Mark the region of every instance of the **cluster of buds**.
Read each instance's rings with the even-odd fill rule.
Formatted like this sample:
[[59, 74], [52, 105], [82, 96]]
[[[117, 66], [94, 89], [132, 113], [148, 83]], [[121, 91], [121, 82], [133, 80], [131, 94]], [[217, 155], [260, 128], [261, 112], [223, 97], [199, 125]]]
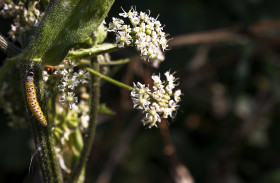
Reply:
[[144, 126], [148, 126], [150, 128], [154, 126], [157, 126], [156, 122], [161, 122], [161, 118], [174, 118], [177, 110], [179, 106], [178, 103], [181, 99], [181, 90], [172, 91], [177, 84], [175, 82], [178, 80], [169, 72], [164, 73], [166, 77], [166, 81], [162, 81], [159, 75], [153, 75], [152, 77], [154, 86], [152, 91], [145, 85], [138, 82], [136, 85], [134, 82], [134, 88], [131, 93], [131, 97], [135, 108], [141, 110], [145, 113], [145, 117], [142, 120]]
[[11, 26], [11, 30], [9, 32], [10, 37], [14, 40], [16, 40], [20, 35], [20, 34], [28, 29], [32, 26], [39, 23], [39, 19], [43, 16], [43, 12], [42, 12], [38, 9], [39, 3], [36, 1], [29, 2], [27, 6], [24, 2], [20, 1], [16, 4], [12, 2], [10, 3], [5, 3], [2, 10], [0, 11], [0, 15], [4, 17], [5, 18], [9, 18], [13, 17], [14, 18], [14, 22]]
[[115, 32], [116, 34], [116, 42], [120, 48], [122, 47], [135, 45], [140, 52], [142, 59], [153, 62], [153, 66], [157, 67], [161, 61], [165, 59], [162, 51], [166, 50], [168, 46], [167, 44], [168, 40], [165, 38], [168, 36], [164, 31], [163, 33], [163, 28], [160, 22], [155, 18], [149, 16], [150, 13], [146, 13], [142, 12], [138, 13], [134, 8], [130, 8], [129, 12], [125, 12], [118, 14], [124, 18], [128, 18], [132, 26], [126, 25], [123, 19], [113, 17], [113, 21], [109, 25], [108, 31]]

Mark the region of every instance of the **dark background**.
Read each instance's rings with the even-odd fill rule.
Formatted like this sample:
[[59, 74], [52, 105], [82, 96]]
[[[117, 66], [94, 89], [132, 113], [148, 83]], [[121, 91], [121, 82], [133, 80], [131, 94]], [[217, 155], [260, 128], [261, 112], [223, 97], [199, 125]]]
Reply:
[[[107, 23], [121, 11], [120, 6], [129, 11], [131, 5], [136, 5], [137, 11], [151, 10], [151, 15], [155, 17], [160, 14], [159, 19], [165, 26], [164, 30], [174, 39], [169, 42], [173, 46], [166, 54], [166, 59], [157, 70], [152, 70], [142, 66], [140, 71], [132, 66], [125, 67], [116, 75], [117, 79], [124, 81], [129, 77], [129, 69], [133, 68], [137, 76], [133, 80], [145, 80], [146, 75], [154, 73], [163, 73], [168, 70], [176, 71], [176, 76], [180, 78], [180, 83], [179, 87], [184, 95], [176, 119], [168, 121], [170, 133], [164, 127], [148, 129], [142, 128], [140, 122], [141, 114], [131, 110], [131, 103], [126, 101], [127, 97], [124, 92], [110, 84], [106, 84], [102, 87], [101, 100], [118, 113], [114, 118], [101, 115], [92, 154], [88, 162], [87, 182], [97, 182], [105, 183], [104, 177], [108, 178], [110, 182], [132, 183], [155, 182], [175, 182], [176, 172], [176, 166], [181, 165], [188, 169], [196, 183], [275, 183], [280, 182], [280, 137], [279, 92], [280, 44], [278, 40], [280, 35], [280, 0], [179, 0], [175, 1], [165, 0], [148, 0], [131, 1], [117, 0], [113, 6], [111, 11], [106, 19]], [[0, 109], [0, 182], [30, 182], [36, 175], [37, 162], [33, 160], [31, 170], [28, 170], [33, 152], [30, 151], [31, 133], [29, 129], [14, 129], [9, 127], [10, 118]], [[0, 33], [7, 36], [11, 20], [0, 19]], [[112, 55], [112, 58], [131, 56], [134, 52], [130, 48]], [[217, 36], [226, 32], [234, 34], [225, 39], [221, 39]], [[184, 42], [179, 45], [175, 37], [180, 35], [188, 36], [180, 39]], [[177, 153], [170, 154], [168, 150], [168, 143]], [[1, 66], [5, 54], [1, 53]], [[192, 43], [188, 41], [196, 35], [195, 39]], [[211, 41], [204, 39], [205, 34]]]

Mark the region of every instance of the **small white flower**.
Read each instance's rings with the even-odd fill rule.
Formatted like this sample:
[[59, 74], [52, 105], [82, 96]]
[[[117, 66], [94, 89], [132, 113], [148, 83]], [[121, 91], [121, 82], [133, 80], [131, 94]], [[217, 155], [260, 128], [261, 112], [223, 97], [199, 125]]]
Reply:
[[180, 95], [181, 96], [182, 95], [181, 90], [176, 90], [174, 93], [174, 100], [177, 102], [181, 101]]
[[62, 85], [63, 85], [69, 89], [73, 90], [75, 86], [76, 87], [79, 83], [79, 81], [78, 81], [76, 76], [72, 75], [74, 76], [67, 76], [63, 77]]
[[152, 78], [154, 82], [154, 89], [156, 89], [160, 87], [161, 85], [162, 87], [162, 82], [159, 75], [153, 75]]
[[131, 43], [132, 38], [129, 33], [125, 32], [118, 32], [116, 39], [116, 42], [120, 48], [126, 46], [130, 45]]
[[69, 71], [65, 69], [62, 69], [62, 71], [61, 69], [59, 73], [63, 76], [67, 76], [69, 73]]
[[146, 22], [147, 20], [148, 22], [149, 16], [150, 15], [145, 14], [147, 13], [142, 12], [141, 11], [139, 16], [141, 20]]
[[141, 109], [146, 109], [149, 104], [150, 104], [149, 98], [149, 93], [150, 91], [148, 87], [146, 87], [140, 83], [138, 82], [137, 84], [133, 83], [134, 87], [135, 88], [131, 91], [131, 95], [134, 106], [134, 108]]
[[114, 20], [110, 23], [109, 22], [109, 26], [108, 31], [113, 31], [114, 32], [120, 29], [120, 28], [124, 23], [124, 21], [123, 20], [119, 18], [113, 18], [115, 17], [111, 18]]
[[131, 17], [130, 19], [132, 24], [135, 25], [139, 24], [140, 22], [140, 18], [136, 16], [135, 17]]
[[74, 77], [78, 82], [76, 83], [80, 83], [79, 82], [83, 84], [88, 83], [89, 77], [90, 77], [89, 72], [81, 70], [78, 70], [80, 71], [74, 73], [73, 75], [73, 79]]
[[65, 104], [69, 105], [70, 109], [78, 103], [78, 96], [77, 98], [73, 92], [68, 92], [67, 94], [65, 93], [63, 94], [59, 100], [59, 101], [61, 104]]
[[130, 10], [128, 11], [130, 12], [125, 12], [122, 8], [123, 12], [124, 13], [119, 13], [119, 15], [125, 18], [132, 18], [137, 16], [138, 14], [139, 13], [135, 10], [134, 9], [132, 6]]
[[121, 28], [123, 32], [128, 33], [132, 32], [131, 31], [131, 29], [129, 25], [123, 25]]
[[144, 118], [142, 120], [144, 126], [149, 126], [150, 129], [152, 127], [155, 126], [157, 127], [156, 122], [161, 122], [161, 119], [159, 115], [155, 109], [153, 108], [151, 108], [146, 114]]
[[45, 81], [45, 83], [48, 79], [48, 75], [47, 71], [43, 71], [42, 74], [43, 81]]
[[165, 71], [166, 80], [167, 78], [168, 83], [173, 83], [175, 81], [175, 77], [171, 74], [170, 73], [168, 70], [166, 73]]
[[65, 85], [61, 84], [62, 85], [58, 85], [58, 89], [60, 92], [64, 92], [66, 89]]

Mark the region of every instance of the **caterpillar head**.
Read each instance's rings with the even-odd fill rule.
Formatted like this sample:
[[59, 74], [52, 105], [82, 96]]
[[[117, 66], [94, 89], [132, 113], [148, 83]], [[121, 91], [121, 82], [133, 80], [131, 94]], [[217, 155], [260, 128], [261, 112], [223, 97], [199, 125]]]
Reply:
[[34, 69], [30, 69], [27, 73], [27, 76], [34, 76]]

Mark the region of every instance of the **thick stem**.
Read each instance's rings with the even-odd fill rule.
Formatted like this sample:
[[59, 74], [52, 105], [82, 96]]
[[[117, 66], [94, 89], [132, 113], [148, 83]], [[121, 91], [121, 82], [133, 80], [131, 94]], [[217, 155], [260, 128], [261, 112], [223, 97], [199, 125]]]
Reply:
[[[57, 159], [55, 155], [54, 148], [52, 133], [51, 132], [51, 127], [49, 123], [47, 127], [42, 126], [35, 118], [30, 112], [30, 116], [32, 116], [30, 120], [30, 123], [33, 134], [36, 149], [39, 153], [38, 160], [39, 160], [39, 164], [41, 168], [43, 178], [43, 182], [48, 183], [58, 183], [62, 182], [62, 178], [61, 178], [58, 166]], [[40, 78], [38, 72], [40, 73], [39, 67], [40, 66], [36, 65], [35, 70], [35, 75], [36, 77], [34, 78], [36, 87], [37, 94], [37, 98], [40, 104], [44, 104], [42, 101], [40, 96], [42, 95], [40, 91], [39, 82], [38, 82]], [[44, 114], [47, 119], [48, 119], [46, 113], [47, 115], [46, 110], [44, 110]], [[42, 110], [46, 107], [42, 106]]]
[[[90, 105], [90, 118], [88, 130], [87, 134], [85, 135], [84, 146], [78, 163], [73, 171], [70, 182], [77, 182], [81, 174], [83, 169], [85, 168], [89, 155], [90, 154], [94, 138], [96, 126], [99, 102], [100, 88], [100, 78], [96, 76], [92, 75], [91, 76], [91, 85], [90, 92], [91, 96]], [[99, 71], [99, 65], [97, 62], [96, 57], [92, 59], [92, 66], [94, 70]]]

